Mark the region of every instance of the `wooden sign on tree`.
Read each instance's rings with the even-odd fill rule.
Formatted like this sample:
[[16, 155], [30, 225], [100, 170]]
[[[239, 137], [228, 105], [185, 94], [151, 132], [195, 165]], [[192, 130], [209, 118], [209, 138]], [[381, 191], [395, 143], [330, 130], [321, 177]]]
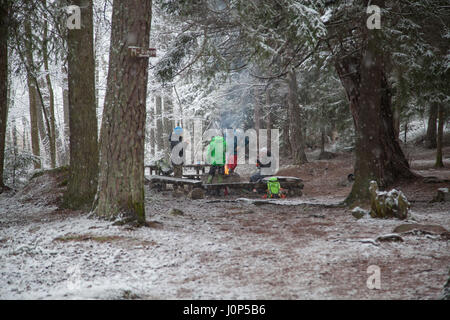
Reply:
[[140, 58], [149, 57], [156, 57], [156, 48], [143, 48], [135, 46], [129, 46], [128, 48], [131, 56]]

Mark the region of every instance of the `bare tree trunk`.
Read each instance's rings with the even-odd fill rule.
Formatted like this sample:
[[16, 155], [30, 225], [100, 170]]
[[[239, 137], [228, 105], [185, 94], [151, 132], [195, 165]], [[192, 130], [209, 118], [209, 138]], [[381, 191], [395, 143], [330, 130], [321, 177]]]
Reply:
[[154, 124], [154, 116], [155, 114], [154, 109], [154, 105], [150, 103], [150, 109], [148, 112], [147, 123], [149, 140], [150, 148], [150, 157], [154, 157], [155, 156], [156, 140]]
[[164, 148], [163, 131], [162, 107], [162, 98], [159, 94], [156, 97], [156, 116], [155, 114], [156, 120], [156, 144], [158, 152], [159, 153]]
[[[32, 149], [34, 157], [40, 158], [39, 132], [38, 123], [38, 108], [36, 83], [33, 75], [34, 69], [33, 53], [32, 44], [31, 22], [28, 20], [26, 20], [24, 25], [25, 29], [25, 51], [26, 61], [23, 62], [27, 64], [27, 81], [29, 97], [30, 120], [31, 134]], [[34, 161], [34, 169], [41, 169], [41, 161]]]
[[283, 143], [285, 147], [282, 151], [285, 156], [293, 157], [292, 156], [292, 149], [290, 141], [290, 134], [289, 129], [290, 125], [289, 110], [288, 104], [286, 104], [288, 110], [286, 110], [286, 114], [287, 114], [285, 121], [284, 119], [283, 128]]
[[58, 166], [63, 166], [65, 165], [64, 160], [65, 162], [64, 154], [65, 152], [63, 143], [64, 139], [64, 137], [61, 131], [55, 123], [55, 136], [56, 142], [55, 140], [56, 145], [55, 150], [56, 148], [56, 162]]
[[9, 25], [8, 21], [9, 1], [5, 0], [0, 0], [0, 194], [5, 188], [4, 181], [3, 181], [5, 145], [6, 132], [8, 108], [8, 51]]
[[[41, 157], [40, 146], [39, 131], [38, 120], [37, 115], [38, 117], [38, 106], [36, 100], [36, 91], [35, 84], [28, 76], [27, 78], [29, 98], [30, 121], [31, 133], [31, 137], [32, 151], [34, 156], [39, 158]], [[41, 160], [35, 160], [34, 163], [34, 169], [40, 169], [42, 165]]]
[[12, 181], [12, 185], [15, 186], [16, 182], [16, 169], [18, 152], [17, 137], [17, 133], [16, 120], [12, 118], [11, 125], [12, 138], [13, 160]]
[[[326, 134], [325, 125], [322, 123], [320, 127], [321, 135], [321, 154], [324, 154], [325, 150]], [[319, 158], [320, 160], [320, 155]]]
[[253, 89], [253, 96], [254, 112], [253, 116], [254, 124], [254, 128], [256, 132], [258, 138], [257, 145], [257, 149], [258, 151], [260, 147], [261, 149], [261, 141], [259, 141], [259, 131], [261, 127], [261, 107], [260, 103], [259, 90], [255, 89]]
[[[55, 118], [54, 95], [53, 89], [49, 72], [48, 55], [47, 40], [48, 42], [48, 25], [47, 20], [44, 20], [44, 30], [42, 48], [42, 52], [44, 65], [44, 69], [46, 73], [46, 83], [48, 91], [49, 109], [49, 120], [50, 126], [48, 130], [50, 153], [50, 162], [51, 168], [56, 168], [56, 139]], [[46, 0], [42, 0], [45, 7], [46, 5]], [[42, 107], [45, 108], [45, 106]]]
[[47, 151], [48, 142], [46, 129], [45, 127], [43, 113], [43, 107], [39, 98], [39, 94], [38, 94], [36, 86], [34, 86], [34, 92], [36, 103], [36, 113], [38, 125], [40, 140], [44, 147], [44, 150]]
[[121, 219], [125, 222], [132, 222], [141, 225], [145, 223], [144, 185], [144, 154], [147, 88], [148, 74], [148, 58], [131, 57], [128, 47], [133, 46], [149, 48], [149, 41], [152, 4], [151, 0], [134, 0], [124, 1], [114, 0], [113, 5], [110, 59], [107, 89], [103, 113], [100, 152], [100, 169], [96, 213], [100, 217], [110, 219]]
[[288, 95], [289, 113], [290, 144], [292, 149], [292, 153], [294, 164], [300, 165], [308, 162], [305, 152], [305, 143], [301, 123], [300, 107], [298, 101], [297, 89], [298, 87], [295, 70], [291, 70], [288, 74], [288, 79], [289, 91]]
[[442, 148], [443, 144], [443, 135], [444, 125], [445, 119], [444, 106], [441, 102], [439, 105], [438, 112], [438, 117], [439, 121], [437, 139], [436, 161], [435, 167], [438, 168], [442, 168], [444, 167], [443, 160]]
[[425, 147], [431, 149], [433, 149], [437, 147], [437, 140], [436, 142], [437, 137], [436, 133], [437, 129], [438, 107], [438, 103], [432, 103], [430, 106], [428, 122], [428, 125], [425, 140]]
[[45, 88], [45, 81], [42, 77], [37, 83], [35, 87], [36, 103], [37, 108], [36, 112], [37, 112], [38, 127], [41, 140], [41, 145], [42, 155], [46, 154], [42, 159], [48, 159], [47, 156], [51, 154], [50, 145], [51, 136], [50, 129], [50, 121], [47, 115], [48, 111], [45, 106], [44, 99], [45, 95], [42, 92], [41, 88]]
[[267, 139], [267, 146], [268, 150], [271, 150], [271, 130], [273, 125], [272, 112], [270, 97], [270, 92], [268, 88], [265, 93], [266, 95], [266, 102], [265, 100], [266, 106], [266, 119]]
[[63, 75], [63, 87], [62, 91], [63, 101], [63, 107], [64, 129], [64, 153], [62, 161], [63, 165], [69, 165], [70, 155], [70, 135], [69, 112], [69, 95], [68, 84], [67, 71], [63, 66], [62, 71]]
[[98, 172], [98, 128], [96, 111], [95, 88], [95, 68], [93, 42], [93, 5], [92, 0], [75, 0], [71, 2], [81, 8], [81, 30], [68, 30], [68, 67], [69, 101], [70, 150], [70, 169], [67, 190], [64, 196], [64, 203], [66, 207], [77, 209], [86, 209], [91, 207], [97, 190]]
[[25, 116], [22, 116], [22, 127], [23, 125], [22, 140], [23, 150], [24, 152], [28, 152], [29, 151], [28, 146], [28, 139], [27, 124], [27, 120]]
[[163, 121], [164, 133], [163, 137], [164, 147], [164, 157], [167, 159], [171, 158], [170, 157], [170, 143], [169, 138], [170, 134], [173, 129], [173, 120], [172, 122], [173, 114], [173, 103], [171, 97], [171, 90], [168, 90], [168, 91], [164, 97], [163, 102], [164, 111], [163, 114]]
[[99, 107], [99, 98], [100, 76], [100, 61], [99, 61], [101, 56], [100, 53], [100, 24], [93, 25], [95, 25], [94, 44], [94, 49], [95, 71], [95, 94], [96, 108], [98, 111]]

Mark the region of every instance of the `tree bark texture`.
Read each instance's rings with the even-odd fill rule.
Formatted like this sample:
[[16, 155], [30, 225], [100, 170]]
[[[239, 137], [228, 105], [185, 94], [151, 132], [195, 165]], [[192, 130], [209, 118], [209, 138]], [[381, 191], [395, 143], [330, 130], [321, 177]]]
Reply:
[[50, 134], [49, 130], [50, 126], [49, 118], [47, 116], [47, 111], [45, 108], [44, 98], [45, 96], [42, 92], [41, 88], [45, 88], [45, 81], [42, 77], [37, 81], [37, 85], [35, 86], [36, 106], [36, 111], [38, 124], [38, 128], [40, 137], [41, 145], [41, 150], [42, 160], [47, 159], [47, 155], [50, 155]]
[[131, 57], [128, 47], [133, 46], [148, 48], [149, 42], [151, 15], [151, 0], [140, 1], [136, 0], [122, 1], [115, 0], [113, 4], [112, 24], [109, 66], [104, 110], [102, 122], [100, 153], [100, 170], [97, 200], [96, 214], [100, 217], [108, 219], [119, 219], [140, 224], [145, 223], [144, 185], [144, 154], [147, 88], [148, 72], [148, 58]]
[[98, 170], [98, 129], [96, 111], [95, 88], [95, 68], [93, 42], [93, 13], [92, 0], [78, 0], [71, 3], [81, 8], [81, 29], [68, 30], [68, 77], [69, 93], [68, 97], [69, 107], [70, 147], [70, 166], [67, 190], [64, 196], [64, 205], [74, 209], [91, 208], [97, 190]]
[[5, 144], [7, 120], [8, 108], [8, 35], [8, 13], [9, 3], [5, 0], [0, 0], [0, 194], [4, 187], [3, 177], [4, 165], [4, 158]]
[[290, 133], [289, 137], [292, 150], [292, 154], [294, 162], [294, 164], [300, 165], [308, 162], [305, 152], [305, 143], [301, 123], [301, 117], [297, 91], [298, 86], [297, 81], [295, 70], [291, 70], [288, 74], [288, 83], [289, 89], [288, 94], [289, 116], [289, 129]]
[[270, 91], [268, 88], [265, 92], [266, 115], [266, 119], [267, 139], [267, 146], [268, 150], [271, 150], [271, 130], [273, 125], [272, 112], [271, 102], [270, 95]]
[[155, 114], [156, 120], [156, 144], [158, 152], [159, 154], [164, 147], [164, 143], [163, 136], [161, 133], [163, 132], [163, 128], [162, 107], [162, 97], [159, 95], [157, 95], [156, 98]]
[[163, 121], [164, 133], [163, 137], [164, 147], [164, 157], [167, 159], [171, 158], [170, 157], [170, 153], [171, 153], [169, 137], [174, 127], [173, 126], [173, 120], [172, 122], [173, 114], [173, 103], [171, 97], [171, 90], [167, 90], [165, 97], [164, 95], [163, 104], [164, 109], [163, 114]]
[[70, 161], [70, 135], [69, 112], [69, 99], [68, 80], [67, 71], [63, 66], [62, 70], [63, 76], [63, 85], [62, 89], [63, 105], [64, 130], [64, 154], [62, 160], [63, 165], [69, 165]]
[[[50, 126], [48, 129], [49, 133], [50, 153], [50, 158], [51, 168], [56, 168], [56, 140], [55, 117], [54, 94], [51, 80], [49, 70], [49, 66], [48, 59], [49, 61], [47, 44], [48, 40], [48, 24], [46, 19], [44, 22], [44, 31], [42, 45], [42, 54], [43, 58], [46, 83], [48, 91], [49, 118]], [[42, 0], [45, 7], [46, 5], [46, 0]]]
[[147, 113], [147, 125], [146, 125], [148, 137], [148, 141], [150, 148], [150, 156], [152, 159], [155, 155], [156, 141], [155, 129], [154, 120], [153, 122], [155, 112], [154, 111], [154, 106], [152, 103]]
[[430, 106], [428, 122], [427, 130], [425, 140], [425, 147], [431, 149], [433, 149], [437, 147], [437, 134], [436, 136], [437, 128], [438, 108], [438, 104], [433, 102]]
[[[28, 20], [26, 20], [24, 25], [25, 31], [25, 62], [27, 66], [27, 82], [29, 98], [30, 122], [31, 132], [31, 136], [32, 152], [35, 157], [40, 158], [39, 130], [38, 123], [38, 111], [37, 90], [36, 88], [37, 84], [33, 75], [34, 69], [33, 51], [32, 42], [31, 22]], [[34, 161], [34, 169], [40, 169], [42, 165], [40, 160], [36, 160], [38, 161]]]

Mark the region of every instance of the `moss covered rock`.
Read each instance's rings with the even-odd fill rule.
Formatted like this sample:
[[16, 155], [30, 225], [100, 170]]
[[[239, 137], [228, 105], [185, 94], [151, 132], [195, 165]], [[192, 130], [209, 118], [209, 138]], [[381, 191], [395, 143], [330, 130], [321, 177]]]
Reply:
[[370, 184], [369, 189], [371, 196], [371, 210], [370, 215], [374, 218], [391, 218], [406, 219], [408, 216], [410, 205], [405, 195], [400, 191], [394, 189], [388, 192], [384, 191], [379, 191], [378, 186], [376, 181], [371, 181]]

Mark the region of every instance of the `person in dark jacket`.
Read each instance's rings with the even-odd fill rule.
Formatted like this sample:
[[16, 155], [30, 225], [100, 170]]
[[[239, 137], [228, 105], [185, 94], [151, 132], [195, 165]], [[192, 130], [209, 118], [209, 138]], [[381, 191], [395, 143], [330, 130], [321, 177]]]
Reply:
[[261, 173], [261, 169], [264, 168], [270, 168], [271, 166], [271, 162], [265, 163], [261, 163], [260, 159], [267, 154], [268, 159], [270, 156], [271, 158], [271, 152], [266, 149], [267, 148], [262, 148], [260, 151], [259, 156], [257, 160], [256, 166], [257, 168], [257, 172], [250, 177], [250, 182], [257, 182], [268, 176], [269, 175], [264, 175]]

